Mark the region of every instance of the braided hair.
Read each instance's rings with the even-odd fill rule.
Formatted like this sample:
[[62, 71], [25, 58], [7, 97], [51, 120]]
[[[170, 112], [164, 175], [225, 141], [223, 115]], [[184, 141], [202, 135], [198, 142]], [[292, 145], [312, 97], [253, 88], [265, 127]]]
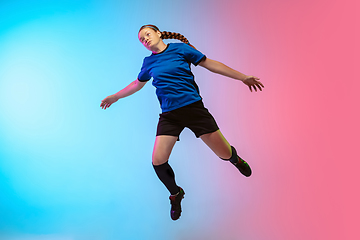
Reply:
[[158, 27], [154, 25], [148, 24], [149, 25], [144, 25], [140, 28], [139, 33], [142, 29], [146, 28], [150, 28], [161, 33], [161, 39], [177, 39], [187, 44], [195, 49], [197, 49], [192, 45], [191, 45], [189, 41], [186, 37], [179, 33], [164, 31], [161, 32]]

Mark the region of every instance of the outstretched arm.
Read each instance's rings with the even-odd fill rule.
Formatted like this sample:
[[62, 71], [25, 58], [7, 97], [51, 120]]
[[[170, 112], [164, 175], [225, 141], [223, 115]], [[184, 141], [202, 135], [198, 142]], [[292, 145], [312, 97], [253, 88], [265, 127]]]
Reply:
[[207, 58], [206, 58], [200, 62], [199, 65], [207, 69], [212, 72], [220, 74], [231, 78], [236, 79], [241, 81], [249, 87], [250, 91], [252, 91], [252, 87], [256, 92], [258, 88], [261, 92], [263, 87], [263, 84], [259, 81], [259, 78], [253, 76], [249, 76], [235, 70], [231, 68], [220, 62]]
[[101, 107], [104, 109], [109, 108], [113, 103], [117, 101], [121, 98], [124, 98], [133, 94], [143, 88], [143, 86], [148, 82], [142, 82], [137, 79], [136, 80], [132, 82], [126, 87], [118, 92], [114, 94], [109, 96], [102, 100], [100, 107]]

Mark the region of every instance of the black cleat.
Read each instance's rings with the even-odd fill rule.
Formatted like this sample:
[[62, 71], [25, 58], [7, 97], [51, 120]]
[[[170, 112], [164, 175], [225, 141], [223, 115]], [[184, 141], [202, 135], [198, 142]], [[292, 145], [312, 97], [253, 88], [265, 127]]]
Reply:
[[175, 194], [177, 195], [172, 195], [169, 197], [171, 205], [171, 209], [170, 213], [172, 221], [173, 220], [178, 220], [181, 214], [181, 202], [184, 197], [185, 193], [183, 189], [180, 187], [179, 186], [180, 190], [179, 193]]
[[233, 162], [233, 164], [244, 176], [249, 177], [252, 173], [252, 171], [248, 163], [242, 159], [238, 156], [238, 160], [239, 160], [238, 162], [234, 164]]

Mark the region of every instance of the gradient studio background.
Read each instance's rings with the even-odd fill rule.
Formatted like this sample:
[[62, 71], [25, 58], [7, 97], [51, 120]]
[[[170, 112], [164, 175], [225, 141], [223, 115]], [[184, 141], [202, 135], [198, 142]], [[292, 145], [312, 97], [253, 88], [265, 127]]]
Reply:
[[[359, 121], [359, 76], [354, 72], [359, 53], [354, 44], [358, 42], [359, 10], [354, 1], [328, 1], [245, 0], [127, 1], [104, 0], [82, 1], [28, 1], [0, 1], [0, 240], [112, 240], [165, 239], [248, 240], [359, 239], [359, 179], [358, 175]], [[245, 85], [197, 67], [193, 69], [205, 103], [217, 120], [222, 132], [243, 157], [250, 162], [254, 173], [251, 178], [244, 178], [229, 164], [221, 161], [188, 130], [184, 131], [171, 156], [171, 161], [178, 182], [186, 191], [182, 217], [176, 223], [170, 219], [168, 193], [156, 176], [151, 165], [151, 156], [159, 108], [154, 89], [150, 83], [133, 96], [119, 101], [106, 111], [99, 107], [101, 100], [123, 88], [137, 77], [143, 58], [150, 53], [137, 41], [137, 32], [140, 26], [149, 23], [157, 24], [161, 29], [184, 33], [196, 47], [210, 58], [220, 61], [245, 73], [260, 77], [266, 88], [260, 93], [250, 93]]]

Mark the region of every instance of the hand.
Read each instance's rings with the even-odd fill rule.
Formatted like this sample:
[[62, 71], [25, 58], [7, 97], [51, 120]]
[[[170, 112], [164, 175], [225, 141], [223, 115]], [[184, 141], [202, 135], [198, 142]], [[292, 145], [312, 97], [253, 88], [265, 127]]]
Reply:
[[256, 91], [257, 91], [257, 87], [261, 92], [263, 90], [261, 89], [265, 87], [264, 86], [259, 80], [258, 82], [259, 78], [252, 76], [247, 76], [243, 81], [244, 85], [245, 83], [249, 88], [252, 93], [252, 88]]
[[118, 99], [115, 95], [111, 95], [102, 100], [102, 102], [100, 106], [103, 109], [109, 108], [111, 105], [117, 101], [118, 101], [119, 97]]

